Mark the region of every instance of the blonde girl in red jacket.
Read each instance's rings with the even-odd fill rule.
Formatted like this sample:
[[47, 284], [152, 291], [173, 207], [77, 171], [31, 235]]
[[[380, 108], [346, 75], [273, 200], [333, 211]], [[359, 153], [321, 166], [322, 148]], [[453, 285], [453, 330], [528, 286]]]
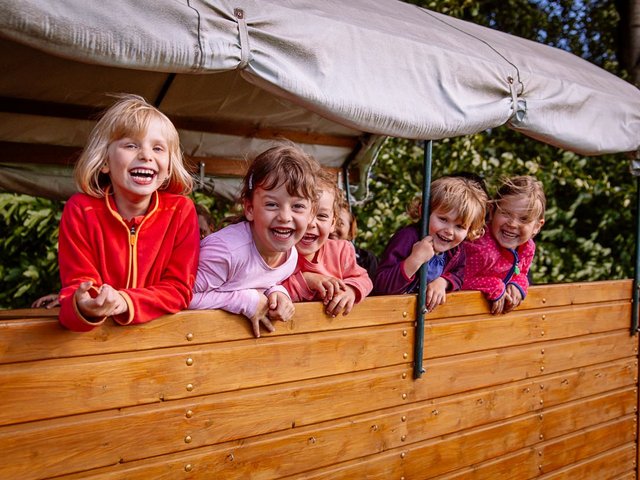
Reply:
[[59, 240], [59, 258], [61, 282], [59, 321], [67, 328], [77, 331], [90, 331], [110, 318], [122, 325], [148, 322], [162, 315], [185, 309], [189, 304], [197, 267], [199, 247], [199, 232], [196, 213], [192, 202], [186, 195], [192, 190], [192, 179], [184, 166], [177, 131], [169, 119], [140, 96], [123, 94], [104, 114], [91, 133], [88, 142], [75, 167], [74, 175], [77, 187], [83, 193], [76, 193], [66, 203], [61, 220]]

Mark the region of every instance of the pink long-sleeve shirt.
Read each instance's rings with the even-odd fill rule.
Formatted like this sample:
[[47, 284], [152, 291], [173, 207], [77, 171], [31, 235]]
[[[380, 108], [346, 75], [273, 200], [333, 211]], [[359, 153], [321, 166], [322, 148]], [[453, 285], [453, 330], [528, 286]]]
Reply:
[[200, 256], [190, 309], [221, 309], [233, 313], [242, 314], [249, 318], [255, 314], [261, 294], [267, 295], [276, 290], [288, 295], [285, 288], [279, 284], [294, 272], [298, 258], [297, 251], [293, 247], [287, 254], [287, 258], [283, 264], [275, 268], [270, 267], [259, 254], [251, 233], [250, 223], [245, 221], [228, 226], [204, 238], [201, 242]]
[[358, 303], [371, 292], [373, 287], [372, 282], [366, 270], [358, 265], [354, 247], [351, 243], [345, 240], [338, 240], [328, 239], [318, 252], [315, 261], [309, 261], [304, 256], [299, 256], [298, 264], [294, 274], [283, 283], [294, 302], [319, 300], [317, 293], [309, 288], [302, 274], [304, 272], [311, 272], [333, 277], [343, 280], [346, 285], [350, 286], [355, 290], [356, 296], [355, 302]]

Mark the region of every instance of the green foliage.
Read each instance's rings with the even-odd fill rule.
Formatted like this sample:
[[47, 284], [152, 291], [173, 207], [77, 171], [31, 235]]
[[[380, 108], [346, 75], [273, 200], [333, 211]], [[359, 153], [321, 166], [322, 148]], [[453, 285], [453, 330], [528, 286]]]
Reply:
[[16, 308], [27, 307], [36, 299], [43, 295], [58, 291], [60, 287], [57, 261], [58, 227], [62, 209], [62, 203], [30, 196], [1, 193], [0, 198], [0, 213], [2, 220], [0, 224], [0, 256], [3, 260], [0, 264], [0, 308]]

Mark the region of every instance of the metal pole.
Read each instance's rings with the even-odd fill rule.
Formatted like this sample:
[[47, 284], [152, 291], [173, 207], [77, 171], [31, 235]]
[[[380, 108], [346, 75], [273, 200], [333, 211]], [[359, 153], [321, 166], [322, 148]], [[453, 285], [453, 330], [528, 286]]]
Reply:
[[[424, 316], [426, 313], [425, 303], [426, 303], [427, 278], [427, 265], [425, 262], [419, 269], [420, 280], [419, 291], [416, 309], [415, 338], [414, 349], [414, 379], [420, 378], [425, 371], [423, 367], [424, 345]], [[424, 171], [422, 201], [422, 212], [420, 238], [424, 238], [427, 234], [429, 227], [431, 178], [432, 156], [432, 141], [430, 140], [424, 144]]]
[[638, 331], [638, 321], [639, 292], [640, 284], [640, 176], [636, 176], [636, 236], [635, 259], [635, 264], [634, 279], [632, 297], [633, 301], [632, 308], [631, 335], [635, 335]]

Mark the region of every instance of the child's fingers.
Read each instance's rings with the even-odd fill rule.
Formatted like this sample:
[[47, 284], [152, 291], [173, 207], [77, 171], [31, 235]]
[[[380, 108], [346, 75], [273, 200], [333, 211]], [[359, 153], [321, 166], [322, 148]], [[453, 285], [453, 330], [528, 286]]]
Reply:
[[268, 297], [268, 301], [269, 309], [273, 310], [277, 308], [278, 306], [278, 301], [277, 292], [271, 292]]
[[271, 322], [268, 318], [269, 317], [264, 317], [260, 319], [260, 321], [270, 333], [275, 331], [275, 328]]
[[343, 316], [345, 316], [349, 314], [352, 310], [354, 305], [354, 302], [352, 301], [347, 301], [344, 307], [343, 312]]

